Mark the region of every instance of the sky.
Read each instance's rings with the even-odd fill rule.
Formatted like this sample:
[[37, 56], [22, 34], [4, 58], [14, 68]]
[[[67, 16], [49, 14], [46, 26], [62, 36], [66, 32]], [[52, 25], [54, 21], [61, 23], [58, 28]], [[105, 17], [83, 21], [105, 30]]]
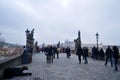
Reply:
[[1, 37], [3, 37], [7, 43], [8, 42], [18, 44], [23, 44], [23, 46], [26, 42], [26, 35], [25, 33], [26, 29], [32, 30], [33, 28], [35, 29], [34, 34], [35, 41], [38, 41], [39, 44], [45, 43], [47, 44], [51, 44], [58, 43], [58, 41], [63, 42], [66, 40], [73, 41], [77, 38], [79, 29], [81, 32], [81, 39], [82, 43], [87, 44], [92, 44], [90, 43], [96, 44], [96, 37], [95, 35], [98, 31], [99, 35], [99, 43], [103, 43], [105, 45], [120, 45], [120, 4], [120, 0], [0, 0], [0, 33], [2, 33]]

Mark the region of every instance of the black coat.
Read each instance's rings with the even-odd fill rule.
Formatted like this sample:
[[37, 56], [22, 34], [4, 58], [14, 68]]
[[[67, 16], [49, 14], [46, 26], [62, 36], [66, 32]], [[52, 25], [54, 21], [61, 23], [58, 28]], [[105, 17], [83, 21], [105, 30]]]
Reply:
[[83, 51], [81, 47], [79, 47], [76, 52], [76, 55], [80, 56], [83, 55]]
[[48, 55], [52, 56], [53, 54], [53, 49], [54, 48], [50, 47], [48, 49]]
[[88, 49], [86, 47], [83, 52], [83, 56], [86, 57], [88, 57]]
[[112, 57], [113, 53], [113, 51], [109, 48], [107, 48], [106, 51], [106, 56], [108, 57]]
[[119, 58], [119, 52], [118, 48], [114, 48], [113, 51], [113, 58]]
[[69, 47], [66, 48], [66, 53], [69, 54], [70, 54], [70, 50], [71, 51]]
[[99, 54], [100, 57], [104, 57], [104, 53], [103, 49], [100, 49]]

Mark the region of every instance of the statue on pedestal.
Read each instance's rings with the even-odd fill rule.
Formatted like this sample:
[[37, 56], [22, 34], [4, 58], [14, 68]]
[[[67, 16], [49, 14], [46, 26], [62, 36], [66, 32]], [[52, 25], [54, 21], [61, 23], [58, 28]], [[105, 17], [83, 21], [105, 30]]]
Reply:
[[81, 47], [81, 40], [80, 31], [78, 31], [78, 38], [74, 40], [75, 44], [75, 53], [77, 49], [79, 47]]
[[34, 40], [34, 29], [32, 29], [31, 33], [28, 29], [24, 32], [26, 32], [26, 47], [29, 53], [33, 53]]
[[24, 45], [24, 51], [22, 55], [22, 64], [25, 64], [33, 62], [32, 61], [32, 56], [34, 44], [34, 37], [33, 39], [34, 35], [34, 29], [30, 32], [28, 29], [25, 31], [26, 35], [26, 48]]

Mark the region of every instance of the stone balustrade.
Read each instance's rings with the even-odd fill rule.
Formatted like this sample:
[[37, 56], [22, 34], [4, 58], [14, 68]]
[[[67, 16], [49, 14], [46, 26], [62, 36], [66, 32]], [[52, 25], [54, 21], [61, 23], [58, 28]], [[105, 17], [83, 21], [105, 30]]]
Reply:
[[4, 59], [0, 61], [0, 80], [2, 80], [3, 76], [3, 73], [6, 68], [13, 66], [17, 66], [21, 65], [21, 54], [16, 54], [18, 55], [9, 56], [9, 57]]

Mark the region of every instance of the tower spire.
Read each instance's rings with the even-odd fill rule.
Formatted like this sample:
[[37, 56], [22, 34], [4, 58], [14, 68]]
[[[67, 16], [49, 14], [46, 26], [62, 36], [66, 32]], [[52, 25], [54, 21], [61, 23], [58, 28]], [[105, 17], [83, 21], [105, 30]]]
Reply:
[[80, 30], [78, 30], [78, 43], [81, 48], [81, 37]]

